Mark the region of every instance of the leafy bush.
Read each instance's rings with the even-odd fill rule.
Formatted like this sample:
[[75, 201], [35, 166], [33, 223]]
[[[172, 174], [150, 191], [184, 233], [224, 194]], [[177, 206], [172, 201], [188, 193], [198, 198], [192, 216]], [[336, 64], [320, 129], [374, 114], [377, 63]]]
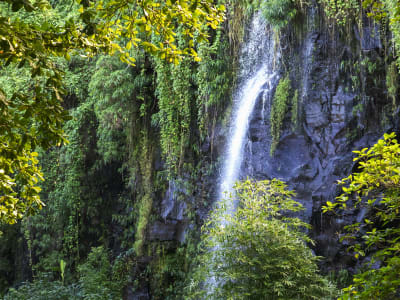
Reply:
[[[286, 217], [288, 213], [298, 212], [303, 209], [301, 205], [292, 199], [293, 192], [286, 189], [286, 185], [282, 182], [274, 179], [256, 182], [249, 180], [237, 183], [235, 187], [237, 196], [240, 202], [237, 210], [233, 213], [228, 213], [226, 208], [231, 206], [228, 202], [222, 205], [214, 211], [203, 229], [202, 241], [204, 248], [204, 253], [200, 258], [201, 267], [197, 271], [195, 279], [188, 288], [190, 297], [194, 299], [204, 298], [209, 299], [329, 299], [334, 294], [334, 290], [327, 280], [318, 274], [317, 262], [319, 258], [315, 256], [305, 243], [313, 243], [302, 230], [310, 226], [296, 217]], [[227, 200], [232, 203], [233, 197]]]
[[3, 299], [6, 300], [68, 300], [79, 300], [83, 299], [79, 285], [73, 285], [65, 286], [59, 281], [50, 281], [45, 278], [35, 280], [35, 281], [31, 283], [25, 283], [17, 289], [13, 288], [10, 289]]
[[333, 210], [338, 208], [346, 210], [362, 207], [368, 207], [370, 217], [364, 219], [360, 222], [346, 227], [348, 234], [344, 237], [353, 240], [357, 237], [362, 237], [363, 242], [353, 244], [349, 250], [354, 250], [356, 259], [368, 254], [372, 255], [371, 260], [363, 266], [363, 270], [354, 276], [353, 284], [344, 289], [345, 294], [342, 299], [397, 299], [400, 291], [400, 280], [398, 275], [400, 271], [400, 230], [398, 223], [400, 216], [400, 147], [393, 133], [384, 135], [384, 139], [379, 140], [371, 149], [365, 148], [360, 151], [353, 151], [358, 155], [354, 160], [359, 162], [359, 172], [354, 173], [339, 182], [343, 185], [343, 192], [337, 199], [335, 203], [328, 202], [325, 211]]
[[[78, 267], [80, 277], [79, 282], [68, 285], [64, 285], [62, 281], [54, 281], [52, 273], [41, 273], [39, 278], [30, 283], [30, 282], [25, 283], [18, 288], [11, 288], [5, 296], [3, 300], [95, 300], [117, 300], [122, 299], [122, 291], [126, 283], [126, 279], [128, 276], [126, 268], [120, 265], [121, 260], [117, 260], [118, 264], [112, 266], [109, 260], [107, 251], [102, 247], [93, 248], [85, 263]], [[130, 262], [125, 262], [127, 267], [131, 267]], [[60, 269], [62, 263], [60, 261]]]
[[296, 9], [293, 0], [265, 0], [261, 2], [261, 7], [262, 13], [265, 18], [269, 23], [275, 27], [280, 28], [286, 26], [289, 22], [296, 14]]
[[81, 277], [79, 281], [82, 288], [82, 295], [85, 300], [97, 300], [120, 299], [123, 286], [120, 285], [118, 281], [113, 281], [112, 270], [107, 251], [102, 247], [92, 248], [91, 254], [89, 254], [86, 262], [77, 268]]
[[321, 0], [324, 10], [326, 17], [336, 23], [340, 26], [348, 25], [350, 23], [358, 20], [358, 15], [360, 11], [361, 7], [360, 5], [360, 1], [356, 0]]

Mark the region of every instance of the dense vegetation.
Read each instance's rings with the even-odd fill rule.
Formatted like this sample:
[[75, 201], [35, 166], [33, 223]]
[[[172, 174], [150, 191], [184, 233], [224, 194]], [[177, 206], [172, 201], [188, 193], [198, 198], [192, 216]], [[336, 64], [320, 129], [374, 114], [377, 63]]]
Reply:
[[[369, 258], [342, 293], [317, 269], [321, 259], [312, 253], [313, 242], [306, 233], [310, 226], [295, 216], [303, 209], [283, 183], [277, 180], [255, 182], [251, 180], [237, 183], [235, 199], [240, 200], [237, 210], [228, 216], [223, 206], [214, 210], [199, 233], [205, 219], [199, 216], [210, 211], [214, 200], [212, 187], [219, 165], [220, 149], [216, 149], [216, 132], [227, 123], [236, 82], [239, 52], [249, 17], [258, 9], [276, 33], [277, 48], [299, 30], [298, 24], [312, 3], [300, 0], [148, 1], [0, 0], [0, 294], [6, 299], [122, 299], [146, 287], [155, 299], [211, 298], [230, 299], [298, 299], [393, 299], [399, 294], [400, 246], [398, 241], [400, 150], [394, 135], [387, 135], [375, 145], [357, 152], [358, 171], [341, 181], [343, 192], [335, 202], [327, 202], [325, 210], [331, 212], [368, 207], [368, 216], [359, 223], [347, 228], [346, 240], [357, 259]], [[398, 51], [400, 47], [400, 10], [398, 2], [393, 0], [319, 0], [318, 4], [329, 27], [350, 40], [352, 25], [361, 26], [365, 17], [391, 31], [383, 38], [388, 43], [383, 72], [392, 116], [398, 105]], [[300, 130], [302, 110], [298, 79], [286, 60], [273, 99], [270, 118], [272, 142], [270, 151], [273, 156], [290, 116], [291, 131]], [[184, 222], [188, 223], [184, 241], [149, 239], [152, 224], [167, 222], [160, 215], [161, 200], [171, 193], [184, 208]], [[359, 95], [360, 105], [365, 105], [363, 73], [376, 74], [376, 65], [368, 55], [360, 52], [351, 59], [343, 61], [341, 72], [352, 73], [348, 86]]]
[[303, 209], [302, 205], [292, 199], [294, 193], [288, 190], [284, 183], [277, 180], [255, 182], [248, 179], [235, 185], [235, 190], [239, 203], [237, 209], [232, 214], [226, 211], [233, 196], [213, 211], [208, 222], [204, 225], [202, 239], [203, 253], [200, 257], [200, 266], [195, 277], [200, 283], [206, 281], [205, 287], [200, 285], [200, 289], [192, 295], [193, 299], [271, 299], [332, 299], [335, 295], [334, 289], [325, 278], [318, 274], [317, 258], [306, 244], [312, 242], [303, 231], [310, 226], [295, 217], [285, 217], [290, 213], [298, 212]]
[[[345, 210], [353, 209], [361, 206], [369, 208], [369, 217], [364, 218], [361, 223], [357, 223], [347, 227], [348, 234], [341, 238], [353, 240], [356, 235], [362, 235], [362, 242], [353, 244], [350, 248], [354, 252], [356, 257], [372, 254], [371, 260], [364, 266], [364, 270], [354, 276], [354, 283], [345, 289], [345, 293], [342, 299], [383, 299], [394, 298], [398, 295], [399, 279], [397, 275], [400, 267], [399, 248], [400, 229], [397, 224], [399, 217], [400, 148], [394, 134], [385, 134], [383, 139], [369, 149], [365, 148], [360, 151], [353, 151], [358, 155], [354, 160], [359, 162], [360, 172], [355, 173], [342, 180], [340, 184], [344, 185], [343, 192], [337, 199], [335, 203], [328, 202], [325, 210], [333, 210], [335, 206]], [[381, 267], [373, 267], [377, 262]], [[354, 199], [353, 204], [348, 200]]]

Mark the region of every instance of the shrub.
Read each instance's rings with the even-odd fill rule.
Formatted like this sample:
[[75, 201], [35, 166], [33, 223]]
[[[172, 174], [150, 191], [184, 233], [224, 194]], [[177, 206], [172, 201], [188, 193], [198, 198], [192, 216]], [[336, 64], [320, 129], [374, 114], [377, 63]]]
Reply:
[[[126, 268], [120, 265], [121, 260], [117, 260], [118, 266], [116, 263], [113, 268], [110, 262], [107, 251], [102, 247], [97, 247], [92, 249], [85, 263], [78, 267], [80, 277], [79, 282], [68, 285], [64, 285], [62, 281], [53, 281], [53, 275], [50, 273], [40, 273], [40, 277], [31, 282], [25, 283], [18, 288], [11, 288], [7, 293], [3, 299], [6, 300], [12, 300], [16, 299], [21, 300], [117, 300], [122, 299], [122, 291], [127, 281], [126, 280], [128, 276]], [[126, 267], [130, 268], [132, 265], [125, 261]]]
[[[284, 183], [275, 179], [256, 182], [249, 180], [237, 183], [235, 187], [239, 205], [235, 213], [227, 213], [226, 207], [230, 207], [227, 202], [219, 207], [211, 214], [210, 219], [203, 229], [202, 241], [204, 248], [204, 252], [199, 259], [202, 266], [197, 270], [195, 278], [189, 288], [190, 297], [197, 299], [201, 298], [210, 299], [329, 299], [333, 294], [334, 290], [326, 279], [318, 274], [317, 262], [319, 258], [315, 256], [305, 243], [313, 243], [302, 230], [310, 226], [298, 218], [285, 216], [289, 213], [299, 212], [303, 209], [301, 205], [292, 199], [293, 192], [287, 190]], [[228, 201], [233, 201], [232, 196]]]
[[296, 9], [294, 4], [292, 0], [265, 0], [261, 2], [261, 7], [262, 13], [266, 20], [273, 26], [279, 28], [286, 26], [289, 22], [296, 14]]
[[342, 192], [335, 203], [328, 201], [323, 211], [328, 211], [336, 209], [351, 210], [365, 206], [369, 211], [368, 218], [364, 218], [360, 223], [356, 223], [346, 227], [347, 235], [342, 237], [352, 241], [359, 237], [363, 238], [360, 243], [353, 243], [349, 250], [353, 250], [356, 259], [370, 254], [370, 261], [363, 265], [363, 269], [354, 276], [352, 284], [344, 289], [344, 296], [340, 299], [398, 299], [400, 282], [399, 276], [400, 270], [400, 229], [398, 223], [400, 216], [400, 145], [395, 138], [395, 133], [387, 134], [369, 149], [365, 148], [360, 151], [354, 151], [358, 156], [353, 160], [359, 162], [359, 171], [338, 182], [343, 185]]
[[110, 263], [107, 251], [102, 247], [92, 248], [92, 249], [85, 263], [78, 267], [80, 278], [79, 282], [82, 288], [82, 293], [85, 300], [102, 300], [121, 299], [122, 286], [116, 281], [112, 281], [112, 267]]
[[3, 299], [6, 300], [16, 300], [14, 299], [23, 300], [83, 300], [83, 299], [79, 285], [74, 285], [64, 286], [61, 281], [50, 281], [46, 278], [40, 278], [31, 283], [27, 282], [22, 285], [18, 288], [11, 288], [8, 292]]

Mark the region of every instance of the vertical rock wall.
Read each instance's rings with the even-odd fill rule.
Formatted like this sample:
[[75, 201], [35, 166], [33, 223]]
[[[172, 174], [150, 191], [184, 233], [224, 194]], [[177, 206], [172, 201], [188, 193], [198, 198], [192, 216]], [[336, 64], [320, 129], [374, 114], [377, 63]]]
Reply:
[[[280, 78], [289, 73], [292, 84], [291, 95], [298, 91], [298, 126], [291, 125], [291, 113], [289, 104], [280, 140], [274, 155], [270, 155], [271, 138], [270, 129], [270, 117], [273, 94], [261, 92], [250, 120], [240, 174], [240, 178], [252, 177], [258, 180], [276, 178], [287, 182], [290, 188], [296, 191], [296, 198], [306, 207], [302, 217], [313, 226], [309, 233], [316, 242], [315, 253], [324, 257], [322, 268], [326, 271], [343, 268], [350, 269], [356, 266], [356, 262], [346, 250], [347, 245], [340, 243], [338, 234], [344, 225], [353, 223], [369, 212], [363, 211], [352, 211], [342, 215], [322, 214], [321, 207], [328, 201], [333, 201], [341, 190], [336, 184], [337, 180], [347, 176], [355, 169], [352, 151], [373, 145], [384, 133], [398, 129], [398, 112], [392, 107], [392, 100], [387, 95], [385, 79], [387, 66], [391, 62], [389, 37], [381, 34], [382, 30], [366, 19], [361, 28], [354, 26], [342, 32], [325, 21], [320, 7], [314, 4], [279, 36], [282, 60]], [[199, 232], [199, 227], [206, 218], [211, 205], [217, 198], [220, 172], [216, 166], [222, 161], [228, 130], [226, 125], [218, 124], [215, 131], [214, 140], [207, 140], [201, 147], [202, 157], [217, 157], [217, 161], [211, 159], [214, 166], [213, 172], [200, 171], [194, 191], [190, 191], [171, 181], [164, 195], [155, 200], [155, 216], [147, 231], [147, 241], [167, 245], [167, 250], [172, 253], [177, 246], [185, 242], [186, 232]], [[126, 299], [149, 299], [152, 287], [145, 284], [150, 279], [146, 278], [140, 285], [144, 288]], [[263, 88], [263, 91], [276, 88], [272, 86]], [[193, 213], [195, 217], [189, 218], [187, 213]], [[144, 261], [143, 266], [149, 265], [150, 261]]]
[[[356, 211], [340, 216], [322, 215], [321, 206], [328, 201], [333, 201], [340, 191], [335, 181], [349, 175], [353, 167], [352, 150], [371, 146], [384, 132], [394, 130], [397, 122], [397, 117], [393, 115], [391, 100], [387, 95], [385, 81], [385, 54], [388, 50], [383, 47], [385, 37], [380, 36], [379, 28], [366, 19], [361, 29], [355, 26], [345, 33], [334, 32], [331, 26], [325, 23], [320, 7], [315, 6], [308, 9], [306, 18], [301, 21], [301, 25], [293, 26], [280, 36], [285, 63], [281, 74], [289, 73], [293, 90], [297, 89], [299, 93], [299, 107], [298, 126], [295, 130], [290, 122], [290, 107], [285, 119], [284, 127], [278, 147], [274, 155], [270, 155], [271, 136], [269, 118], [272, 100], [260, 95], [251, 120], [244, 160], [241, 173], [242, 178], [249, 177], [260, 179], [278, 178], [288, 183], [297, 193], [297, 198], [306, 208], [303, 217], [314, 226], [310, 234], [316, 241], [315, 254], [325, 256], [324, 267], [329, 268], [352, 267], [355, 263], [346, 251], [346, 247], [340, 243], [337, 234], [344, 225], [356, 222], [365, 211]], [[303, 37], [299, 39], [299, 26]]]

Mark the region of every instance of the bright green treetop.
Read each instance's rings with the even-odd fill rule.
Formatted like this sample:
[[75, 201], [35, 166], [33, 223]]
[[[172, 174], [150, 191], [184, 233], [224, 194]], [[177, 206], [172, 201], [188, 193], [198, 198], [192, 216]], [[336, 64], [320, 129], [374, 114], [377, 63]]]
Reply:
[[[319, 258], [313, 255], [311, 249], [305, 244], [313, 242], [303, 231], [310, 226], [298, 218], [288, 216], [304, 209], [300, 204], [292, 199], [294, 193], [288, 190], [283, 182], [276, 180], [253, 181], [248, 179], [235, 185], [236, 194], [239, 201], [236, 211], [232, 213], [227, 212], [226, 207], [231, 207], [228, 203], [221, 206], [213, 211], [208, 222], [204, 225], [202, 240], [204, 248], [204, 253], [200, 259], [202, 266], [197, 273], [197, 279], [205, 285], [200, 290], [196, 290], [193, 282], [191, 294], [194, 299], [259, 299], [332, 299], [334, 290], [324, 278], [318, 274], [317, 262]], [[232, 196], [228, 201], [234, 201]]]
[[[25, 215], [30, 214], [43, 206], [39, 196], [38, 181], [43, 179], [36, 157], [35, 148], [40, 147], [44, 149], [61, 144], [67, 140], [61, 127], [69, 115], [62, 107], [63, 97], [66, 93], [63, 87], [63, 70], [55, 57], [64, 57], [68, 59], [71, 54], [92, 55], [100, 51], [112, 54], [117, 52], [122, 60], [129, 63], [134, 63], [131, 47], [138, 47], [152, 54], [176, 63], [184, 56], [191, 56], [197, 59], [195, 44], [207, 38], [208, 26], [215, 28], [223, 19], [224, 6], [215, 6], [211, 0], [139, 1], [124, 0], [104, 1], [79, 0], [80, 6], [70, 1], [70, 16], [61, 21], [46, 17], [52, 9], [48, 1], [14, 0], [0, 0], [0, 71], [11, 64], [29, 70], [31, 78], [24, 89], [7, 92], [4, 86], [0, 86], [0, 222], [14, 223]], [[178, 50], [174, 37], [179, 25], [188, 40], [188, 48]]]

